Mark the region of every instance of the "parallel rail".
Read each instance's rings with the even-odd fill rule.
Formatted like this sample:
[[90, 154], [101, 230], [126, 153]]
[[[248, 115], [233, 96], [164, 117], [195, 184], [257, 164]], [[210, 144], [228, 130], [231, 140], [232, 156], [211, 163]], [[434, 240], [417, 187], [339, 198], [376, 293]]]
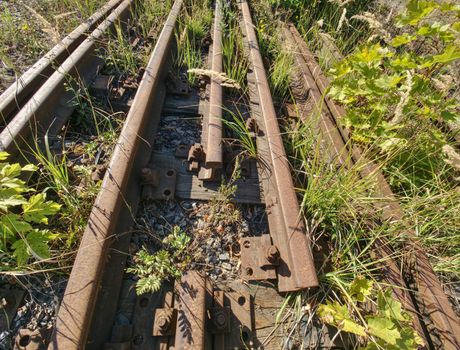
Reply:
[[[414, 230], [406, 229], [403, 234], [410, 238], [407, 244], [407, 256], [401, 266], [393, 259], [394, 254], [383, 240], [376, 242], [376, 253], [385, 260], [385, 264], [383, 273], [384, 277], [393, 288], [394, 293], [404, 306], [406, 310], [410, 311], [416, 315], [414, 326], [420, 334], [424, 334], [428, 344], [431, 344], [429, 332], [422, 327], [418, 318], [422, 318], [419, 312], [426, 312], [434, 324], [445, 349], [460, 349], [460, 322], [432, 267], [424, 250], [415, 238]], [[322, 134], [328, 138], [337, 160], [351, 152], [353, 163], [358, 164], [363, 178], [376, 177], [375, 197], [380, 199], [375, 202], [377, 207], [382, 210], [382, 218], [386, 221], [400, 221], [403, 217], [403, 212], [399, 203], [379, 167], [364, 156], [357, 146], [351, 146], [349, 131], [341, 126], [340, 121], [345, 115], [344, 109], [326, 97], [327, 89], [329, 83], [327, 78], [323, 73], [307, 45], [294, 26], [290, 25], [285, 31], [285, 36], [290, 43], [297, 48], [295, 58], [301, 70], [304, 83], [315, 106], [315, 111], [321, 111]], [[410, 289], [405, 280], [409, 270], [416, 283], [419, 297], [423, 308], [419, 311], [410, 296]], [[343, 164], [347, 163], [342, 160]]]
[[33, 65], [15, 82], [3, 93], [0, 96], [0, 110], [1, 122], [6, 123], [23, 107], [25, 103], [51, 75], [55, 70], [55, 68], [62, 64], [69, 56], [87, 37], [111, 12], [122, 0], [111, 0], [64, 38], [38, 61]]
[[[155, 164], [149, 164], [166, 94], [166, 80], [175, 46], [175, 31], [183, 6], [183, 0], [175, 0], [152, 53], [129, 111], [89, 218], [59, 310], [49, 349], [133, 349], [157, 346], [161, 349], [223, 349], [240, 344], [242, 338], [249, 339], [252, 327], [250, 297], [241, 292], [225, 292], [215, 289], [196, 271], [188, 272], [171, 291], [153, 295], [148, 301], [141, 299], [136, 309], [142, 321], [134, 327], [149, 332], [150, 339], [132, 339], [132, 335], [126, 337], [115, 343], [109, 342], [112, 323], [120, 295], [127, 250], [135, 217], [142, 193], [142, 174]], [[259, 271], [265, 278], [256, 278], [250, 268], [242, 272], [244, 280], [277, 279], [278, 292], [291, 292], [317, 287], [318, 283], [310, 241], [302, 219], [282, 138], [248, 3], [244, 0], [239, 0], [240, 26], [250, 67], [248, 77], [251, 118], [257, 122], [255, 135], [258, 155], [264, 165], [258, 167], [270, 232], [254, 240], [243, 239], [242, 256], [259, 243], [268, 248], [267, 257], [269, 270]], [[88, 83], [96, 73], [94, 51], [103, 35], [113, 27], [115, 21], [127, 18], [134, 0], [112, 0], [72, 33], [27, 72], [21, 80], [0, 96], [0, 110], [5, 122], [10, 121], [0, 134], [0, 150], [6, 150], [14, 155], [27, 152], [34, 136], [57, 132], [73, 111], [63, 84], [71, 77]], [[375, 165], [367, 161], [356, 147], [351, 148], [352, 160], [347, 159], [346, 151], [350, 144], [348, 131], [339, 127], [344, 110], [326, 98], [326, 106], [322, 102], [328, 83], [302, 39], [293, 26], [285, 27], [284, 36], [291, 46], [296, 48], [295, 59], [312, 103], [321, 116], [318, 129], [329, 137], [329, 154], [345, 166], [364, 163], [361, 176], [377, 176], [377, 196], [388, 199], [379, 204], [385, 220], [401, 220], [402, 211], [382, 173]], [[414, 240], [409, 243], [419, 272], [414, 274], [424, 310], [428, 312], [446, 349], [460, 349], [460, 324], [423, 250]], [[208, 110], [204, 117], [202, 139], [204, 154], [201, 167], [213, 174], [207, 180], [211, 180], [223, 167], [223, 89], [216, 77], [211, 75]], [[430, 335], [421, 319], [417, 301], [413, 299], [398, 262], [391, 258], [393, 254], [382, 239], [376, 246], [377, 256], [390, 258], [382, 270], [394, 293], [408, 311], [416, 315], [413, 325], [431, 346]], [[210, 70], [215, 74], [222, 72], [222, 2], [217, 0], [215, 6]], [[226, 342], [221, 331], [230, 327], [219, 322], [229, 317], [228, 309], [235, 313], [232, 317], [238, 318], [241, 336]], [[181, 323], [167, 325], [173, 310], [181, 312]], [[159, 311], [154, 317], [146, 312], [154, 303]], [[210, 326], [214, 333], [211, 346], [206, 335]], [[171, 328], [165, 333], [165, 324]]]

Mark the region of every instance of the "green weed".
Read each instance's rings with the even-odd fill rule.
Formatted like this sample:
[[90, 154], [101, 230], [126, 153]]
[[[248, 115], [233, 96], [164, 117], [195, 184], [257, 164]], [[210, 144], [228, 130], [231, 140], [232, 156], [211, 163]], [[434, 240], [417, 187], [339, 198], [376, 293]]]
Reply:
[[185, 234], [178, 226], [175, 226], [170, 234], [162, 242], [163, 248], [152, 254], [151, 254], [144, 248], [139, 251], [135, 257], [135, 266], [127, 269], [127, 273], [132, 273], [138, 276], [139, 278], [136, 284], [136, 290], [138, 295], [146, 293], [158, 291], [161, 287], [163, 281], [171, 279], [177, 279], [181, 277], [187, 266], [190, 258], [185, 252], [190, 241], [190, 237]]

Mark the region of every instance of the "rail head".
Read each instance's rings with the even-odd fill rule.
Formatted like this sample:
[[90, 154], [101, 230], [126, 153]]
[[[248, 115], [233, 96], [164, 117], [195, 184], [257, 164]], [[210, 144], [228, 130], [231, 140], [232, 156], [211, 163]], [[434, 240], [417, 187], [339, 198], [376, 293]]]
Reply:
[[100, 191], [92, 210], [77, 255], [56, 320], [56, 326], [49, 349], [84, 349], [88, 335], [93, 313], [99, 285], [102, 277], [110, 240], [115, 233], [118, 216], [125, 201], [128, 179], [132, 172], [134, 158], [143, 140], [141, 136], [149, 119], [155, 94], [162, 78], [162, 71], [167, 61], [167, 54], [174, 37], [173, 32], [182, 4], [182, 0], [176, 0], [168, 17], [151, 56], [115, 148]]
[[281, 255], [280, 264], [277, 269], [278, 279], [278, 291], [283, 292], [294, 291], [319, 286], [310, 245], [310, 239], [305, 229], [293, 183], [290, 166], [286, 156], [279, 126], [270, 90], [258, 44], [257, 38], [252, 21], [250, 10], [247, 1], [242, 0], [238, 2], [242, 16], [241, 24], [251, 65], [255, 83], [257, 106], [260, 110], [261, 128], [265, 134], [268, 154], [268, 160], [271, 165], [271, 171], [270, 178], [264, 187], [271, 236]]

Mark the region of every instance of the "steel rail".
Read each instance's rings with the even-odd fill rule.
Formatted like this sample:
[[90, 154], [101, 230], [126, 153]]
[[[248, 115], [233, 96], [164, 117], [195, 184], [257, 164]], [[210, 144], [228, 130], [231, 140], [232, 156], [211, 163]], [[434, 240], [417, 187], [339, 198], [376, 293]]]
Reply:
[[222, 7], [221, 0], [217, 0], [215, 4], [215, 11], [212, 51], [212, 62], [211, 67], [212, 73], [210, 85], [209, 110], [209, 114], [204, 121], [207, 124], [202, 128], [207, 131], [205, 150], [205, 161], [206, 167], [215, 169], [222, 168], [223, 157], [222, 148], [222, 136], [223, 132], [222, 123], [222, 113], [223, 89], [216, 75], [222, 72]]
[[[445, 349], [460, 349], [460, 321], [446, 295], [438, 278], [433, 270], [425, 252], [415, 238], [415, 232], [411, 229], [407, 229], [403, 232], [410, 238], [408, 242], [408, 260], [411, 266], [405, 266], [410, 270], [416, 269], [413, 277], [418, 288], [418, 292], [421, 302], [432, 321], [439, 335]], [[356, 146], [352, 146], [352, 153], [355, 163], [363, 164], [363, 176], [376, 176], [377, 183], [376, 196], [386, 200], [377, 202], [382, 211], [383, 218], [389, 222], [402, 220], [403, 212], [397, 199], [380, 169], [376, 164], [367, 159]], [[294, 26], [290, 25], [290, 29], [306, 62], [310, 72], [321, 92], [324, 97], [330, 82], [322, 72], [313, 55], [309, 50], [306, 44]], [[349, 145], [350, 135], [349, 131], [341, 127], [340, 120], [345, 116], [345, 110], [325, 96], [326, 103], [345, 143]]]
[[271, 164], [269, 179], [263, 182], [270, 232], [273, 242], [279, 249], [281, 258], [280, 264], [277, 268], [278, 284], [278, 291], [283, 292], [294, 291], [318, 286], [318, 281], [314, 265], [310, 243], [310, 238], [307, 234], [301, 215], [293, 183], [291, 171], [286, 155], [265, 71], [249, 9], [248, 2], [241, 0], [239, 5], [242, 16], [242, 30], [247, 43], [247, 47], [254, 77], [258, 104], [260, 108], [262, 125], [257, 125], [263, 133], [268, 145], [268, 160]]
[[[320, 91], [313, 78], [302, 54], [299, 50], [296, 50], [297, 44], [294, 36], [288, 27], [284, 24], [283, 29], [283, 33], [291, 52], [299, 69], [300, 76], [303, 81], [302, 86], [308, 90], [308, 100], [298, 104], [307, 103], [314, 105], [307, 113], [303, 113], [300, 117], [303, 122], [307, 122], [307, 118], [319, 116], [318, 120], [314, 119], [313, 122], [319, 124], [319, 128], [318, 132], [323, 136], [328, 144], [328, 150], [339, 165], [348, 170], [354, 163], [347, 160], [348, 146], [344, 141], [336, 125], [333, 121], [329, 109], [324, 103], [323, 93]], [[420, 321], [420, 314], [410, 296], [406, 282], [396, 261], [393, 253], [384, 239], [379, 239], [374, 243], [375, 248], [374, 252], [379, 260], [385, 261], [379, 265], [382, 270], [382, 275], [387, 284], [392, 290], [393, 294], [401, 303], [406, 311], [410, 312], [414, 317], [413, 325], [420, 335], [424, 335], [425, 339], [429, 336]], [[361, 177], [366, 176], [362, 172]]]
[[14, 156], [25, 149], [20, 149], [24, 143], [31, 142], [30, 135], [34, 133], [41, 135], [47, 134], [52, 124], [53, 130], [59, 130], [62, 125], [74, 109], [70, 105], [73, 95], [66, 92], [65, 83], [70, 79], [80, 79], [86, 82], [97, 72], [97, 63], [99, 59], [94, 52], [105, 32], [113, 27], [116, 21], [124, 19], [128, 14], [134, 0], [124, 0], [74, 51], [41, 86], [31, 98], [6, 126], [0, 134], [0, 150], [7, 151]]
[[88, 32], [94, 30], [101, 21], [108, 16], [109, 12], [115, 8], [122, 0], [111, 0], [99, 9], [85, 21], [58, 43], [40, 59], [25, 72], [7, 89], [0, 95], [0, 115], [5, 124], [11, 119], [16, 112], [20, 110], [29, 97], [47, 80], [54, 70], [54, 67], [58, 66], [80, 45], [89, 34]]
[[99, 287], [107, 257], [110, 240], [114, 237], [116, 231], [120, 213], [126, 202], [128, 182], [133, 173], [134, 159], [140, 152], [141, 146], [151, 151], [152, 144], [146, 142], [143, 136], [146, 131], [146, 127], [151, 121], [151, 115], [158, 107], [153, 104], [159, 85], [164, 81], [164, 67], [168, 62], [168, 53], [174, 37], [173, 33], [179, 12], [182, 6], [182, 0], [176, 0], [166, 21], [149, 61], [115, 148], [100, 191], [91, 212], [72, 270], [57, 317], [56, 324], [49, 349], [64, 349], [68, 350], [84, 348], [89, 331]]

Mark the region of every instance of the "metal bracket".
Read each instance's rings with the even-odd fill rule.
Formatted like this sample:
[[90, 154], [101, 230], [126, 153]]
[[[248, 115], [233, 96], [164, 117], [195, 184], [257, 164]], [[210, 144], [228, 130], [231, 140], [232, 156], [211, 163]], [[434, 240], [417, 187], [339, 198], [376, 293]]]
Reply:
[[271, 237], [267, 234], [256, 237], [246, 237], [240, 240], [241, 252], [241, 256], [242, 276], [244, 280], [257, 280], [276, 279], [276, 273], [275, 268], [279, 265], [280, 255], [278, 248], [271, 243]]
[[205, 157], [205, 153], [202, 145], [198, 143], [195, 143], [194, 145], [190, 147], [188, 155], [188, 160], [190, 164], [189, 167], [189, 171], [194, 172], [198, 172], [200, 169], [200, 163], [204, 161]]
[[142, 169], [142, 180], [143, 188], [142, 197], [145, 199], [162, 199], [166, 200], [173, 199], [175, 194], [175, 190], [177, 173], [175, 169], [171, 168], [157, 168], [153, 169], [154, 165], [153, 166]]
[[15, 339], [14, 350], [42, 350], [46, 349], [46, 344], [49, 337], [51, 333], [52, 329], [41, 328], [41, 329], [32, 330], [26, 329], [20, 329]]
[[155, 336], [169, 336], [174, 335], [176, 326], [177, 316], [177, 310], [173, 308], [159, 308], [155, 310], [154, 321], [152, 335]]

